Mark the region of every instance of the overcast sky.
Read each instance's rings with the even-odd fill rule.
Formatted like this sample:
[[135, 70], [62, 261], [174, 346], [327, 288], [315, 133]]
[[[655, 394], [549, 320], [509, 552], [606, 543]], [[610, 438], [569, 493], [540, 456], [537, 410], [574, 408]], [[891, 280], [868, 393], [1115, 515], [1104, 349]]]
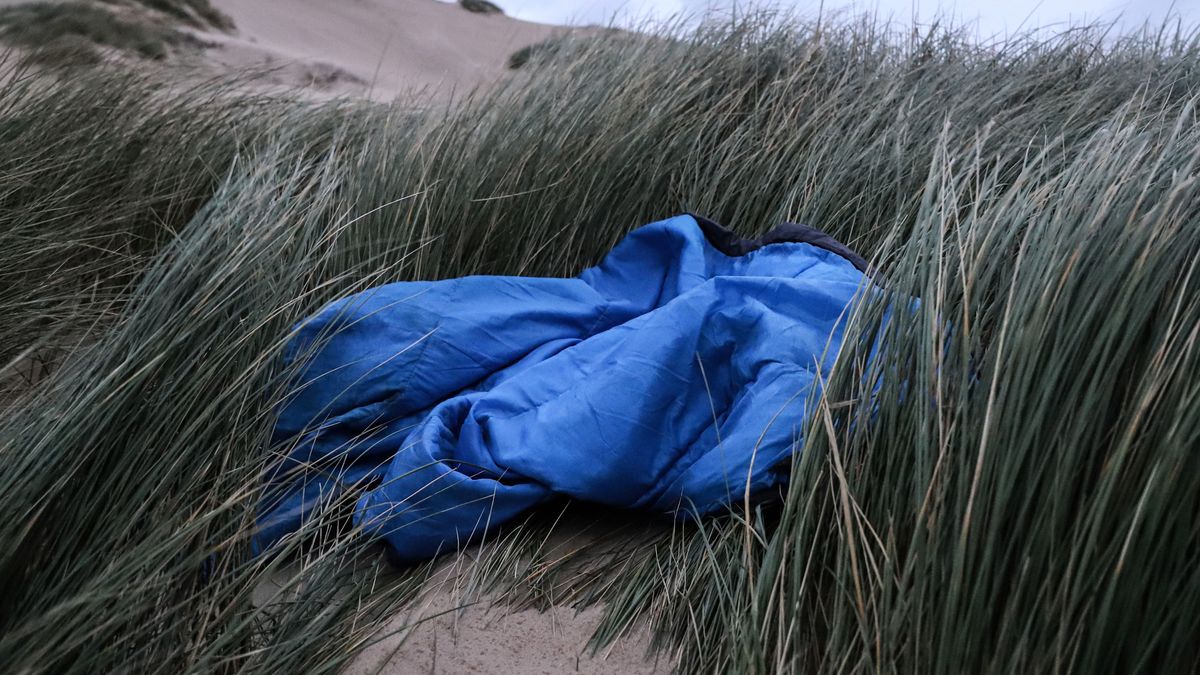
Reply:
[[[975, 26], [982, 35], [997, 35], [1024, 27], [1045, 27], [1050, 25], [1098, 20], [1107, 21], [1121, 19], [1124, 25], [1139, 25], [1148, 20], [1158, 22], [1171, 11], [1192, 23], [1200, 23], [1200, 0], [826, 0], [825, 9], [850, 7], [862, 11], [874, 12], [907, 23], [914, 15], [924, 22], [935, 16], [952, 16], [960, 22]], [[547, 23], [607, 23], [615, 18], [618, 24], [627, 24], [635, 17], [663, 18], [680, 13], [694, 15], [701, 14], [708, 8], [726, 9], [736, 5], [743, 8], [748, 3], [729, 0], [495, 0], [510, 16]], [[802, 15], [816, 16], [821, 6], [821, 0], [773, 0], [768, 4], [791, 9]]]

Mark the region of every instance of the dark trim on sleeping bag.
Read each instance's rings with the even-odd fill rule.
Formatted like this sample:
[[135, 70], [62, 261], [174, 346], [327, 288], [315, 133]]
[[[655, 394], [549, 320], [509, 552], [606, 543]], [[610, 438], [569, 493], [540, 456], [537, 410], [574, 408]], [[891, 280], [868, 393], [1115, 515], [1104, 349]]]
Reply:
[[743, 238], [733, 231], [712, 220], [700, 215], [689, 213], [699, 225], [708, 242], [716, 249], [728, 256], [741, 256], [770, 244], [790, 242], [805, 243], [834, 253], [848, 260], [860, 271], [866, 274], [872, 273], [867, 261], [851, 249], [821, 230], [810, 226], [796, 223], [784, 223], [776, 227], [757, 239]]

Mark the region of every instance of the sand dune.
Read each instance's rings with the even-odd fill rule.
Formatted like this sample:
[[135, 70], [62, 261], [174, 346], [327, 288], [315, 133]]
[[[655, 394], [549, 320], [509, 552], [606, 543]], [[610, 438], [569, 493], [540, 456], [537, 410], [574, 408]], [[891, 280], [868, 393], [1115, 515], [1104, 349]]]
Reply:
[[516, 49], [564, 32], [566, 28], [526, 22], [499, 15], [485, 15], [468, 12], [457, 5], [430, 0], [212, 0], [212, 4], [235, 20], [235, 34], [205, 33], [202, 37], [215, 46], [205, 51], [205, 58], [225, 69], [273, 68], [268, 79], [282, 86], [304, 85], [318, 95], [367, 95], [380, 101], [420, 88], [441, 95], [494, 81], [506, 74], [508, 56]]
[[[387, 100], [415, 91], [440, 97], [497, 81], [508, 75], [507, 60], [518, 49], [573, 29], [522, 21], [502, 15], [472, 13], [455, 4], [433, 0], [210, 0], [212, 5], [233, 19], [236, 28], [229, 33], [175, 26], [198, 37], [207, 47], [195, 53], [181, 51], [164, 63], [140, 61], [144, 67], [180, 68], [179, 81], [187, 81], [193, 73], [205, 79], [213, 75], [255, 71], [255, 85], [269, 91], [297, 89], [316, 98], [347, 96]], [[127, 18], [163, 21], [167, 17], [133, 9], [133, 5], [95, 3]], [[0, 0], [0, 8], [22, 4], [31, 0]]]

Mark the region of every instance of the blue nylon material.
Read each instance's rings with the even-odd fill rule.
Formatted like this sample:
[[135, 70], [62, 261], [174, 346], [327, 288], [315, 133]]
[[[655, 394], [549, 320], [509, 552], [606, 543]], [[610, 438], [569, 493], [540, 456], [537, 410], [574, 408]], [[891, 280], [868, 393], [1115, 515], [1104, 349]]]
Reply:
[[775, 243], [731, 258], [709, 244], [693, 216], [684, 215], [641, 227], [626, 237], [600, 264], [571, 279], [486, 276], [384, 285], [334, 302], [301, 325], [286, 352], [287, 361], [302, 363], [296, 390], [278, 415], [275, 442], [290, 442], [287, 457], [273, 473], [260, 513], [258, 547], [267, 547], [298, 527], [311, 511], [354, 486], [360, 493], [352, 518], [369, 533], [385, 540], [400, 561], [419, 561], [456, 548], [556, 494], [609, 505], [676, 514], [706, 514], [786, 481], [787, 459], [802, 446], [806, 404], [818, 377], [836, 357], [849, 307], [864, 287], [864, 274], [839, 255], [806, 243]]

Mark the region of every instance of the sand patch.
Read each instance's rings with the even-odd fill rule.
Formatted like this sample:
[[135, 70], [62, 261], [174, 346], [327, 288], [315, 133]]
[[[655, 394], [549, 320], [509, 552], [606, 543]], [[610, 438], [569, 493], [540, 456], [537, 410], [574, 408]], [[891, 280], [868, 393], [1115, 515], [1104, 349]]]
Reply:
[[205, 58], [224, 71], [271, 68], [270, 84], [309, 88], [321, 96], [359, 96], [385, 101], [410, 92], [445, 96], [499, 80], [508, 74], [507, 59], [512, 52], [555, 35], [565, 34], [570, 29], [521, 21], [501, 15], [472, 13], [455, 5], [429, 0], [276, 0], [213, 0], [213, 5], [233, 19], [237, 29], [231, 34], [212, 32], [197, 33], [214, 46], [206, 51]]

